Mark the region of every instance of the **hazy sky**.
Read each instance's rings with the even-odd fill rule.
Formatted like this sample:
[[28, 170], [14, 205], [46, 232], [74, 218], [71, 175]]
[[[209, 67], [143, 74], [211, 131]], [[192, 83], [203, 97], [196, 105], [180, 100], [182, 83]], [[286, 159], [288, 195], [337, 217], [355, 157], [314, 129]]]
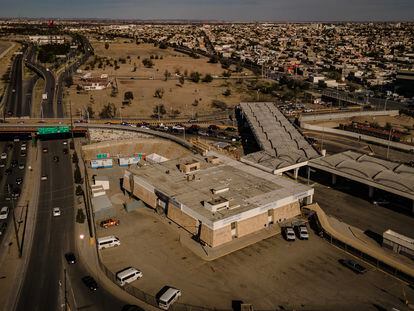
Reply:
[[150, 19], [190, 19], [252, 21], [332, 21], [391, 20], [414, 21], [414, 0], [0, 0], [0, 17], [56, 17], [101, 18]]

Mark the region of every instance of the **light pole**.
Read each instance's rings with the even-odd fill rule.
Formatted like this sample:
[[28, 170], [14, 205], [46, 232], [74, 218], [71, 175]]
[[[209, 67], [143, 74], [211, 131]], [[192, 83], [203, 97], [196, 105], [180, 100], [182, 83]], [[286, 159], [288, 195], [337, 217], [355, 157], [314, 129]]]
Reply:
[[390, 129], [388, 141], [387, 148], [386, 158], [388, 161], [389, 157], [390, 143], [391, 140], [392, 128], [392, 127]]

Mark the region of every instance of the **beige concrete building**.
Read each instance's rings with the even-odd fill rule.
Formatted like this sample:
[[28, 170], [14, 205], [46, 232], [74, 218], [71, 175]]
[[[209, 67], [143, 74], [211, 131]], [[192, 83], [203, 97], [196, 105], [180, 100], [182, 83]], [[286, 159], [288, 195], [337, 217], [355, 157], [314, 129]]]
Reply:
[[300, 204], [311, 204], [313, 195], [313, 189], [307, 186], [292, 181], [286, 178], [273, 175], [256, 168], [212, 152], [205, 156], [193, 155], [161, 163], [144, 165], [126, 170], [124, 177], [124, 188], [151, 207], [165, 213], [167, 217], [211, 247], [216, 247], [270, 227], [300, 214]]

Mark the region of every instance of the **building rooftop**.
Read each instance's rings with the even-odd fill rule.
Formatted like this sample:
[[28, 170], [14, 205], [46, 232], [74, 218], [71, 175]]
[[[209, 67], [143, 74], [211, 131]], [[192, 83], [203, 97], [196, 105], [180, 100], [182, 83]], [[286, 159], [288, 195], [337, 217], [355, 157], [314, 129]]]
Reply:
[[[220, 160], [220, 164], [208, 163], [205, 157], [194, 155], [179, 159], [128, 169], [132, 174], [148, 183], [153, 185], [159, 190], [187, 208], [200, 215], [210, 223], [234, 217], [236, 221], [238, 215], [256, 208], [262, 208], [264, 212], [267, 207], [277, 208], [313, 194], [313, 189], [309, 187], [292, 181], [286, 178], [273, 175], [210, 151], [209, 156], [217, 156]], [[187, 174], [179, 171], [178, 166], [183, 163], [200, 161], [200, 169], [193, 173]], [[214, 212], [206, 207], [210, 205], [221, 205]]]
[[302, 163], [305, 165], [308, 160], [320, 156], [317, 152], [285, 117], [278, 109], [274, 103], [266, 102], [260, 103], [241, 103], [240, 105], [254, 135], [261, 149], [258, 153], [249, 154], [242, 159], [249, 161], [260, 165], [275, 171], [279, 171], [292, 166]]
[[406, 197], [414, 199], [414, 168], [400, 163], [384, 160], [352, 151], [348, 151], [313, 160], [308, 164], [312, 167], [324, 169], [330, 171], [340, 173], [346, 177], [353, 180], [359, 179], [363, 182], [390, 192]]

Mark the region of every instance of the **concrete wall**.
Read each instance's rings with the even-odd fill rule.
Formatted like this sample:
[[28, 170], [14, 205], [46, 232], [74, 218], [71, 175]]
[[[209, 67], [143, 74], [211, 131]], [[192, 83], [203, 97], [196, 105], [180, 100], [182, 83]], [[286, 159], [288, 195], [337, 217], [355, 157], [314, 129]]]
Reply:
[[185, 229], [195, 235], [198, 231], [198, 221], [195, 219], [182, 212], [179, 208], [175, 207], [173, 204], [169, 204], [168, 207], [168, 218], [175, 222], [181, 226]]
[[214, 231], [204, 225], [202, 225], [201, 234], [200, 236], [201, 240], [208, 244], [211, 247], [216, 247], [218, 246], [226, 243], [232, 241], [231, 229], [230, 225], [223, 227]]
[[380, 111], [356, 111], [352, 112], [334, 113], [329, 113], [314, 115], [304, 115], [300, 117], [301, 126], [303, 121], [315, 121], [334, 120], [345, 119], [353, 117], [364, 116], [395, 116], [399, 115], [399, 111], [397, 110], [382, 110]]
[[266, 212], [250, 218], [237, 222], [237, 235], [239, 238], [254, 232], [258, 231], [267, 227], [268, 221], [268, 213]]
[[156, 201], [157, 197], [156, 197], [155, 193], [152, 192], [148, 190], [144, 187], [138, 183], [135, 182], [134, 184], [133, 195], [135, 196], [144, 202], [151, 207], [155, 209], [156, 207]]
[[300, 206], [299, 202], [295, 202], [278, 208], [273, 210], [273, 219], [275, 223], [286, 220], [287, 219], [292, 218], [301, 214], [300, 210]]
[[338, 135], [350, 137], [358, 139], [365, 141], [372, 142], [380, 145], [387, 146], [389, 145], [392, 148], [401, 150], [414, 152], [414, 146], [412, 146], [379, 138], [362, 134], [335, 129], [327, 127], [313, 125], [305, 123], [301, 123], [301, 127], [304, 129], [312, 130], [320, 132], [324, 132]]

